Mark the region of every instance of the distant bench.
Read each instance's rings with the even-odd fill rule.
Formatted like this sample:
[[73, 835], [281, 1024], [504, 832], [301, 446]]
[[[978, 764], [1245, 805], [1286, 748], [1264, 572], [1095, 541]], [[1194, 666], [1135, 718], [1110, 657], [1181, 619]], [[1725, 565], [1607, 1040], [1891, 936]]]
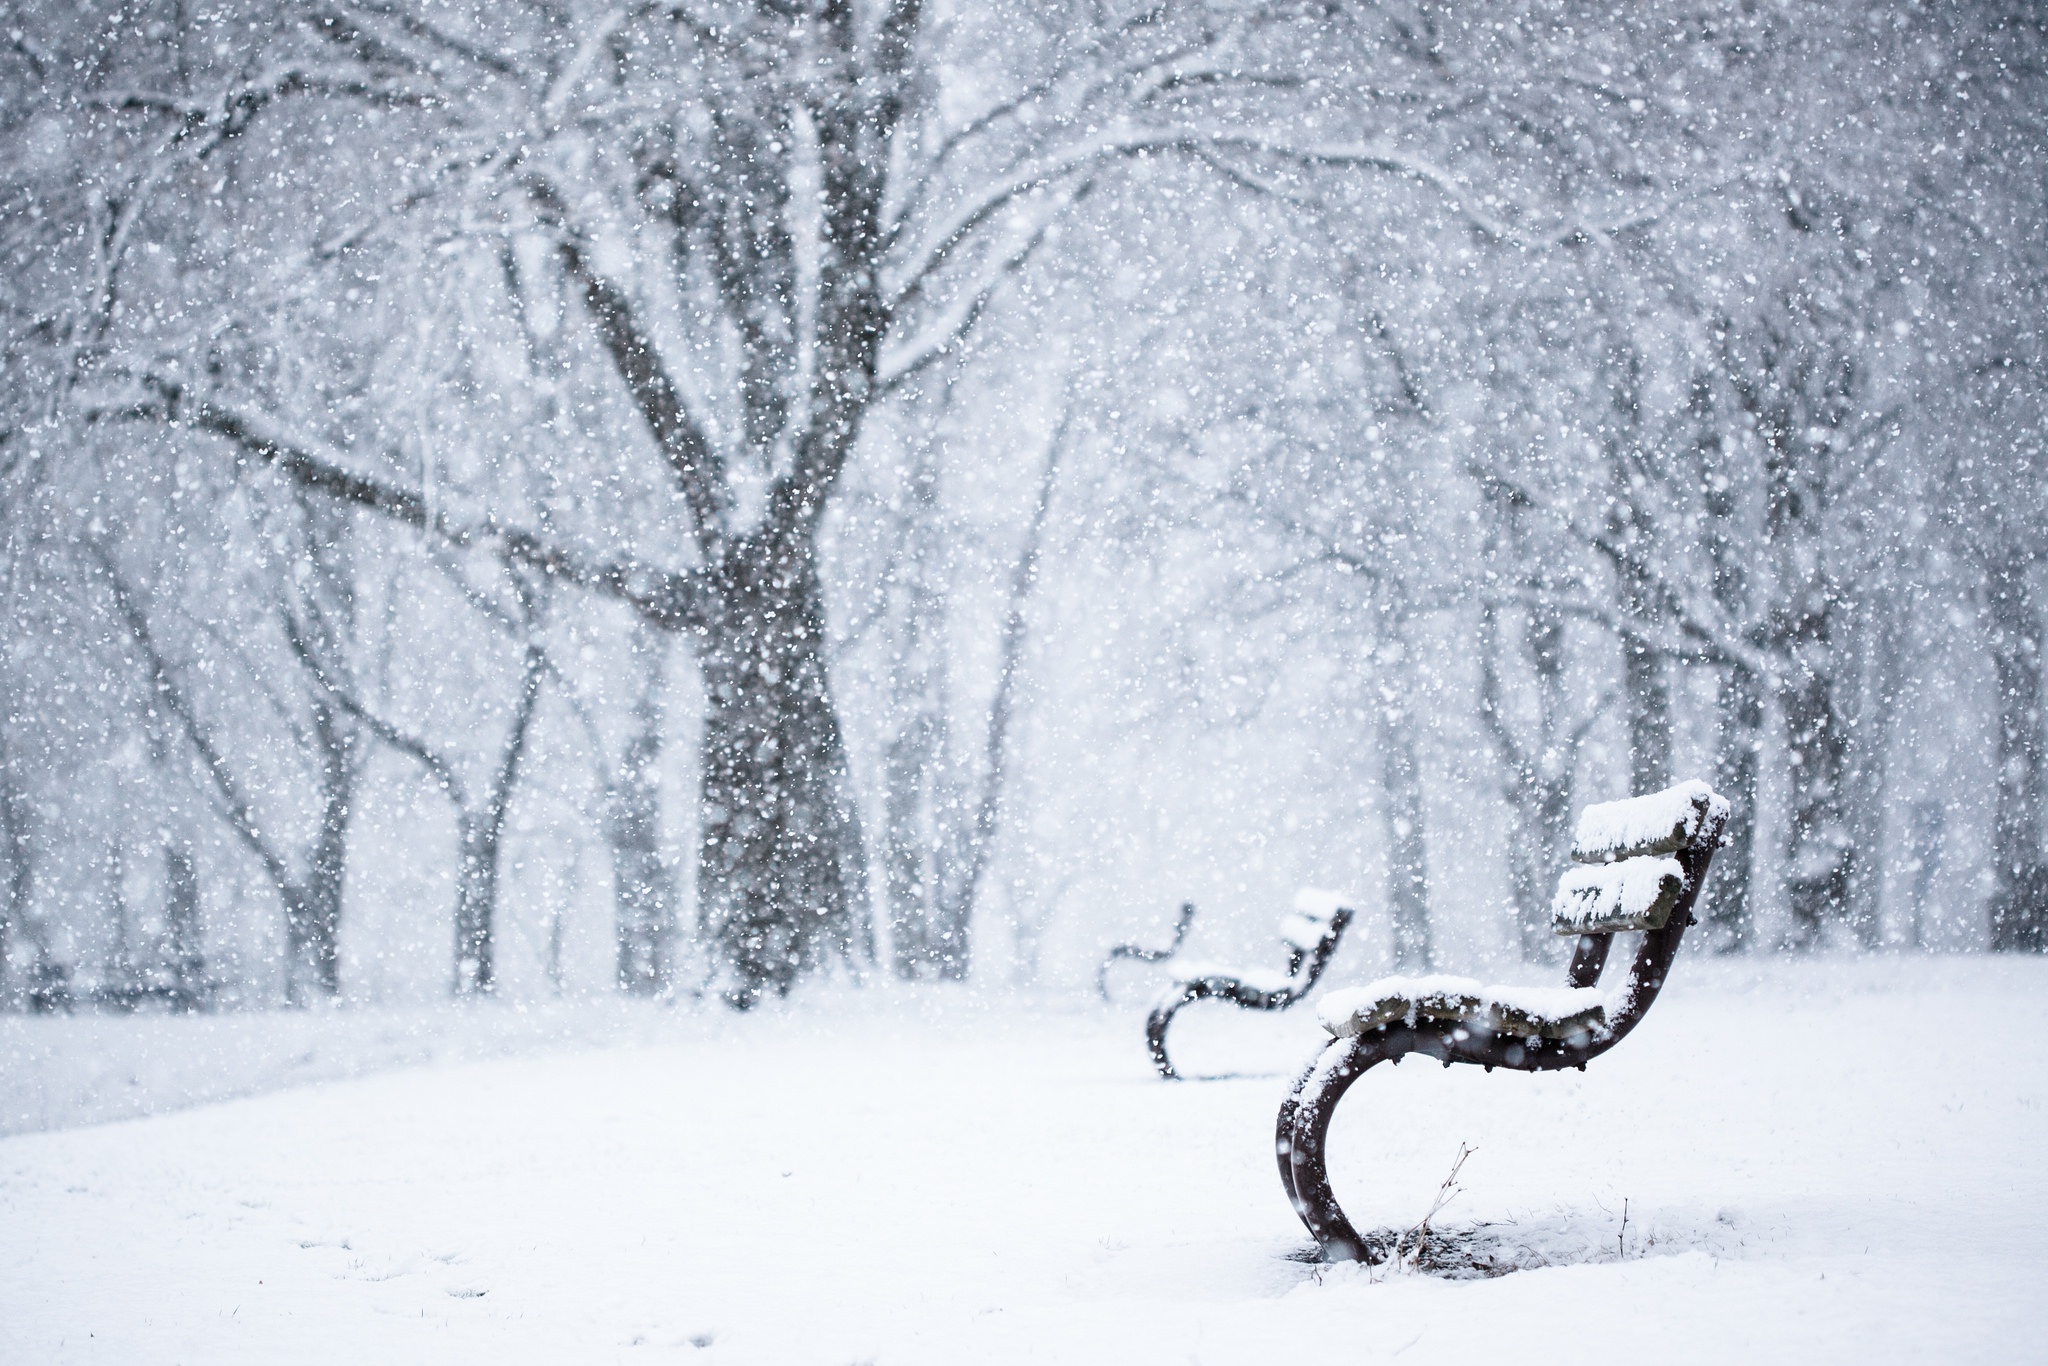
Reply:
[[1108, 983], [1110, 969], [1121, 959], [1148, 964], [1154, 964], [1171, 960], [1184, 945], [1196, 911], [1194, 902], [1186, 902], [1181, 906], [1178, 919], [1168, 946], [1162, 949], [1153, 949], [1134, 943], [1121, 943], [1113, 946], [1098, 969], [1097, 980], [1099, 997], [1106, 1003], [1112, 1000]]
[[[1324, 1149], [1333, 1109], [1356, 1080], [1374, 1065], [1420, 1052], [1439, 1060], [1534, 1071], [1580, 1067], [1619, 1042], [1643, 1018], [1662, 986], [1729, 818], [1729, 803], [1696, 780], [1649, 796], [1591, 806], [1582, 815], [1572, 853], [1576, 864], [1560, 880], [1552, 911], [1554, 929], [1578, 938], [1564, 988], [1493, 986], [1455, 976], [1388, 977], [1362, 987], [1330, 992], [1319, 1005], [1319, 1019], [1332, 1037], [1296, 1082], [1279, 1111], [1276, 1139], [1280, 1176], [1294, 1208], [1329, 1260], [1383, 1261], [1392, 1248], [1393, 1234], [1359, 1235], [1338, 1205], [1328, 1181]], [[1644, 936], [1625, 980], [1612, 995], [1597, 988], [1615, 932], [1642, 931]]]
[[[1152, 1062], [1161, 1076], [1170, 1080], [1178, 1075], [1166, 1051], [1166, 1033], [1179, 1010], [1200, 999], [1221, 999], [1246, 1009], [1270, 1011], [1286, 1009], [1307, 996], [1323, 973], [1355, 913], [1335, 894], [1305, 888], [1295, 896], [1292, 911], [1281, 922], [1280, 935], [1289, 953], [1286, 967], [1276, 974], [1192, 963], [1178, 967], [1175, 981], [1162, 994], [1147, 1018], [1146, 1039]], [[1184, 907], [1183, 931], [1192, 910]]]

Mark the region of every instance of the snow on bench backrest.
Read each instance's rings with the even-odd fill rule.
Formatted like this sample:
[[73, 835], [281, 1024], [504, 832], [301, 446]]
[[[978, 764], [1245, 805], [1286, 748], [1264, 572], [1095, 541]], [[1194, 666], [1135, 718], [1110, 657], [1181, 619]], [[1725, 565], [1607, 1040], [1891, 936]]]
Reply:
[[1702, 782], [1695, 779], [1657, 793], [1587, 807], [1580, 818], [1572, 855], [1579, 863], [1606, 864], [1647, 855], [1668, 855], [1693, 846], [1704, 839], [1717, 838], [1729, 815], [1729, 804]]
[[1662, 929], [1685, 891], [1685, 874], [1674, 854], [1718, 841], [1730, 813], [1729, 803], [1696, 779], [1654, 794], [1589, 806], [1581, 816], [1572, 853], [1579, 865], [1561, 876], [1551, 910], [1556, 932], [1569, 935]]
[[1281, 922], [1281, 936], [1285, 942], [1305, 952], [1311, 952], [1330, 934], [1337, 915], [1350, 901], [1342, 894], [1304, 887], [1295, 896], [1291, 912]]
[[1663, 928], [1684, 889], [1684, 874], [1678, 862], [1669, 856], [1642, 856], [1617, 862], [1573, 867], [1561, 877], [1551, 911], [1555, 932], [1570, 935]]

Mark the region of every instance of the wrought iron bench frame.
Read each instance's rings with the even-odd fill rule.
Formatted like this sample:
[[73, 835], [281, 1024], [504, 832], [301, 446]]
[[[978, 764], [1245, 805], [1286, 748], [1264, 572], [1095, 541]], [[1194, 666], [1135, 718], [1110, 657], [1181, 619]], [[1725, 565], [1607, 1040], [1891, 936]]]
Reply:
[[1174, 957], [1184, 945], [1196, 912], [1195, 902], [1184, 902], [1180, 908], [1178, 919], [1168, 946], [1163, 949], [1153, 949], [1134, 943], [1121, 943], [1113, 946], [1098, 969], [1097, 978], [1098, 993], [1105, 1004], [1112, 1000], [1108, 985], [1108, 972], [1119, 959], [1128, 959], [1147, 964], [1155, 964], [1167, 961]]
[[[1160, 997], [1146, 1019], [1146, 1041], [1153, 1067], [1164, 1080], [1181, 1079], [1166, 1050], [1166, 1034], [1175, 1016], [1185, 1007], [1201, 999], [1221, 999], [1245, 1009], [1268, 1011], [1285, 1010], [1306, 997], [1314, 989], [1355, 916], [1354, 909], [1338, 903], [1320, 920], [1324, 928], [1316, 943], [1305, 946], [1287, 940], [1289, 952], [1284, 984], [1271, 989], [1247, 980], [1244, 975], [1218, 970], [1176, 980]], [[1308, 913], [1298, 907], [1291, 915], [1307, 917]]]
[[[1618, 1044], [1642, 1020], [1663, 986], [1705, 879], [1714, 850], [1722, 842], [1726, 804], [1710, 812], [1689, 844], [1672, 852], [1685, 879], [1678, 900], [1661, 929], [1646, 930], [1628, 972], [1626, 987], [1602, 1028], [1559, 1039], [1492, 1033], [1468, 1020], [1418, 1018], [1394, 1021], [1352, 1036], [1333, 1037], [1300, 1074], [1280, 1108], [1276, 1126], [1276, 1152], [1281, 1180], [1292, 1206], [1329, 1261], [1383, 1262], [1392, 1250], [1393, 1234], [1361, 1236], [1340, 1207], [1329, 1183], [1325, 1146], [1334, 1110], [1355, 1082], [1375, 1065], [1422, 1053], [1447, 1065], [1458, 1062], [1533, 1072], [1580, 1068]], [[1577, 989], [1597, 986], [1608, 958], [1614, 932], [1580, 934], [1569, 968], [1568, 985]]]

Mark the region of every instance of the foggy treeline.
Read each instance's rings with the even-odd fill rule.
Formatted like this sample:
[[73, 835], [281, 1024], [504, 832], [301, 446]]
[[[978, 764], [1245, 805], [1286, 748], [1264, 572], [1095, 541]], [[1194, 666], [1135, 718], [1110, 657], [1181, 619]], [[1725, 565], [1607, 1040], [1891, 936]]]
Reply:
[[1409, 965], [1550, 957], [1542, 904], [1583, 804], [1704, 776], [1736, 804], [1702, 940], [1719, 951], [2042, 948], [2048, 917], [2039, 559], [2048, 547], [2048, 17], [2033, 3], [940, 3], [935, 0], [342, 0], [65, 4], [0, 13], [0, 595], [0, 998], [13, 1008], [423, 998], [447, 992], [714, 994], [742, 1007], [818, 972], [1078, 984], [1111, 941], [1164, 932], [1185, 896], [1214, 944], [1255, 953], [1296, 884], [1345, 887], [1364, 912], [1353, 953]]

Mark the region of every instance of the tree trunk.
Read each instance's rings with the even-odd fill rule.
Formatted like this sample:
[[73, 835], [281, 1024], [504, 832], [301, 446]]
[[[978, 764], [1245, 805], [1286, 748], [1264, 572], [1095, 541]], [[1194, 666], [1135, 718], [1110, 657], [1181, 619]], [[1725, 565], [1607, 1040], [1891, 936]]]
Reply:
[[1707, 886], [1704, 920], [1714, 930], [1713, 942], [1720, 953], [1744, 951], [1753, 946], [1755, 927], [1752, 894], [1754, 874], [1754, 831], [1758, 797], [1763, 719], [1762, 691], [1752, 670], [1735, 664], [1720, 681], [1718, 701], [1720, 732], [1716, 769], [1716, 789], [1731, 800], [1738, 817], [1729, 823], [1724, 847], [1714, 860], [1714, 877]]
[[2026, 561], [2014, 557], [1994, 565], [1988, 577], [1987, 596], [1993, 626], [1992, 650], [1997, 679], [1999, 716], [1997, 796], [1992, 837], [1993, 870], [1996, 881], [1989, 917], [1990, 945], [1994, 951], [2048, 950], [2048, 860], [2043, 860], [2042, 819], [2048, 804], [2048, 754], [2044, 754], [2042, 715], [2042, 625], [2028, 592]]
[[938, 673], [944, 666], [932, 658], [942, 647], [942, 608], [926, 581], [920, 546], [912, 549], [911, 563], [905, 565], [909, 602], [890, 672], [894, 728], [884, 755], [884, 885], [892, 968], [898, 977], [913, 981], [938, 965], [942, 955], [941, 935], [935, 923], [937, 863], [950, 852], [941, 832], [960, 815], [947, 807], [947, 798], [959, 794], [937, 790], [947, 736]]
[[1911, 821], [1909, 870], [1912, 875], [1910, 898], [1911, 911], [1905, 934], [1906, 945], [1916, 950], [1925, 946], [1933, 889], [1941, 868], [1946, 830], [1946, 809], [1940, 800], [1925, 799], [1914, 804]]
[[1852, 851], [1845, 908], [1849, 924], [1865, 949], [1880, 948], [1884, 935], [1884, 866], [1882, 851], [1897, 847], [1886, 840], [1886, 814], [1891, 802], [1889, 787], [1890, 744], [1897, 711], [1895, 688], [1905, 668], [1901, 655], [1903, 585], [1891, 591], [1874, 592], [1856, 604], [1852, 617], [1855, 649], [1837, 651], [1837, 667], [1848, 679], [1837, 693], [1855, 699], [1855, 709], [1847, 719], [1843, 801], [1845, 829]]
[[999, 647], [997, 683], [985, 717], [979, 789], [971, 794], [967, 767], [953, 756], [944, 595], [932, 581], [938, 556], [931, 539], [938, 517], [936, 475], [926, 450], [913, 479], [916, 507], [911, 546], [903, 570], [910, 598], [903, 641], [890, 677], [897, 728], [887, 752], [885, 865], [897, 974], [912, 978], [930, 967], [947, 980], [965, 980], [971, 965], [973, 914], [995, 847], [1009, 767], [1009, 741], [1028, 636], [1028, 609], [1035, 586], [1067, 428], [1065, 419], [1050, 441], [1030, 521], [1012, 573]]
[[1627, 710], [1632, 792], [1638, 794], [1656, 792], [1670, 786], [1671, 721], [1669, 692], [1661, 655], [1640, 636], [1623, 635], [1624, 688]]
[[1844, 801], [1848, 737], [1829, 674], [1807, 665], [1802, 676], [1782, 693], [1792, 780], [1787, 847], [1787, 900], [1793, 923], [1791, 946], [1813, 948], [1828, 921], [1848, 919], [1856, 853]]
[[872, 959], [871, 923], [865, 913], [865, 879], [857, 817], [849, 799], [846, 757], [823, 654], [822, 604], [811, 544], [806, 535], [789, 546], [736, 554], [726, 562], [727, 584], [703, 654], [708, 709], [702, 735], [699, 930], [720, 963], [727, 1002], [746, 1009], [768, 991], [784, 994], [829, 952]]
[[511, 722], [481, 810], [463, 810], [459, 818], [460, 854], [454, 989], [457, 995], [492, 992], [495, 988], [495, 910], [499, 885], [503, 830], [536, 713], [545, 667], [545, 654], [539, 643], [529, 637], [523, 650], [521, 683]]
[[661, 853], [661, 799], [658, 764], [665, 737], [662, 705], [664, 641], [643, 624], [635, 629], [634, 654], [641, 667], [640, 688], [633, 710], [634, 730], [606, 791], [607, 831], [614, 883], [617, 986], [629, 994], [651, 996], [666, 990], [673, 980], [677, 892], [674, 871]]
[[497, 838], [486, 811], [465, 809], [458, 814], [457, 904], [454, 925], [454, 967], [452, 990], [456, 996], [490, 993], [495, 987], [494, 935], [495, 899], [497, 888]]
[[303, 1004], [306, 988], [328, 997], [340, 994], [338, 938], [346, 867], [346, 839], [356, 778], [355, 729], [324, 700], [313, 705], [313, 723], [320, 782], [321, 818], [304, 881], [279, 886], [285, 908], [287, 948], [286, 995], [289, 1004]]
[[1569, 847], [1573, 782], [1570, 773], [1534, 776], [1512, 809], [1510, 863], [1511, 891], [1515, 902], [1521, 959], [1530, 963], [1550, 963], [1558, 958], [1560, 941], [1549, 922], [1551, 895], [1559, 874], [1559, 864]]
[[1531, 755], [1524, 799], [1526, 828], [1519, 853], [1528, 866], [1523, 875], [1526, 900], [1521, 917], [1524, 962], [1553, 962], [1560, 943], [1549, 923], [1548, 908], [1562, 861], [1568, 856], [1577, 736], [1569, 733], [1565, 716], [1565, 627], [1561, 616], [1549, 609], [1531, 610], [1524, 641], [1537, 684], [1539, 708], [1538, 745]]
[[[0, 732], [0, 855], [4, 855], [7, 875], [4, 896], [0, 896], [0, 1009], [12, 1004], [17, 997], [14, 983], [15, 943], [35, 936], [29, 920], [34, 871], [27, 798], [21, 787], [4, 734]], [[23, 979], [33, 979], [37, 974], [35, 967], [23, 965]], [[38, 959], [43, 958], [42, 946], [38, 943]]]
[[[1752, 898], [1763, 720], [1763, 689], [1753, 669], [1734, 663], [1719, 680], [1717, 691], [1717, 738], [1715, 788], [1733, 803], [1734, 813], [1703, 896], [1702, 916], [1718, 953], [1745, 952], [1755, 944], [1755, 922]], [[1688, 407], [1696, 426], [1695, 450], [1699, 463], [1699, 488], [1707, 518], [1702, 532], [1712, 569], [1711, 590], [1714, 601], [1731, 621], [1745, 616], [1750, 590], [1750, 544], [1738, 519], [1741, 506], [1723, 430], [1727, 417], [1717, 414], [1719, 388], [1711, 371], [1701, 371], [1693, 376]]]
[[1383, 812], [1388, 854], [1388, 901], [1391, 912], [1395, 966], [1428, 970], [1434, 963], [1429, 907], [1423, 796], [1412, 718], [1405, 709], [1383, 706], [1379, 710], [1378, 741], [1383, 763]]
[[169, 993], [173, 1009], [182, 1013], [202, 1008], [209, 995], [200, 922], [201, 888], [196, 864], [189, 841], [176, 837], [164, 843], [165, 883], [163, 954], [169, 970]]
[[[1538, 718], [1534, 741], [1525, 745], [1515, 734], [1503, 706], [1498, 661], [1497, 609], [1489, 605], [1482, 612], [1480, 631], [1480, 715], [1505, 772], [1502, 791], [1510, 812], [1507, 859], [1510, 894], [1520, 958], [1533, 963], [1555, 961], [1559, 945], [1548, 921], [1551, 892], [1568, 849], [1577, 752], [1592, 716], [1575, 729], [1567, 724], [1565, 629], [1560, 614], [1546, 606], [1530, 607], [1522, 642], [1537, 686]], [[1535, 579], [1528, 584], [1533, 601], [1540, 601], [1544, 585]]]

